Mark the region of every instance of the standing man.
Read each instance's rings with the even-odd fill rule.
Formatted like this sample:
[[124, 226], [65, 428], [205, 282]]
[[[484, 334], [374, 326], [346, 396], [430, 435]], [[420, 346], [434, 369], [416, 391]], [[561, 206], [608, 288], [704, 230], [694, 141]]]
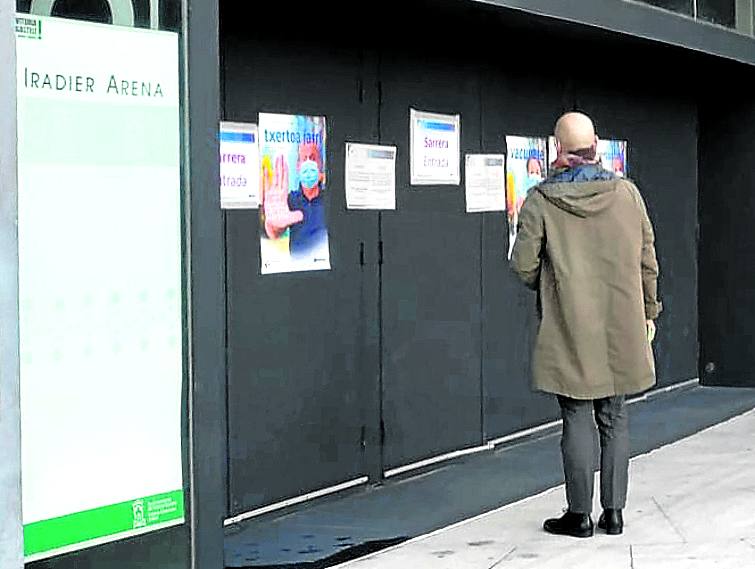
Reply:
[[622, 510], [626, 503], [629, 457], [628, 417], [624, 396], [647, 390], [656, 383], [651, 343], [655, 333], [655, 321], [662, 309], [657, 293], [658, 266], [654, 246], [654, 234], [643, 199], [635, 185], [600, 166], [597, 157], [597, 139], [592, 121], [581, 113], [568, 113], [559, 119], [555, 128], [558, 155], [552, 176], [531, 191], [519, 215], [518, 233], [511, 260], [513, 269], [526, 285], [537, 292], [540, 323], [533, 359], [533, 382], [536, 389], [557, 395], [563, 420], [562, 452], [568, 510], [561, 518], [545, 520], [546, 532], [577, 537], [593, 536], [594, 429], [597, 422], [600, 438], [600, 497], [603, 510], [598, 526], [614, 536], [623, 532]]

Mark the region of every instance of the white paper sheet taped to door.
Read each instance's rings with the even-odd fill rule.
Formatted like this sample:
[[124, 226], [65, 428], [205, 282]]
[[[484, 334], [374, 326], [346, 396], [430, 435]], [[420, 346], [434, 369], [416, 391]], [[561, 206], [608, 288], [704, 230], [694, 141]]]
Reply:
[[353, 143], [346, 143], [346, 151], [345, 186], [347, 209], [355, 209], [395, 210], [396, 205], [396, 147]]
[[467, 154], [465, 160], [465, 178], [466, 206], [467, 212], [479, 212], [506, 211], [505, 165], [505, 154]]

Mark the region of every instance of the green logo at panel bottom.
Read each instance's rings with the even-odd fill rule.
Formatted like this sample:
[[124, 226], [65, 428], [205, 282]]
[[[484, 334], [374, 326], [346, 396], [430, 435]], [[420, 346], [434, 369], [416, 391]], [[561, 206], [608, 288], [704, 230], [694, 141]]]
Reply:
[[86, 542], [164, 524], [168, 522], [183, 521], [184, 515], [183, 491], [179, 490], [173, 492], [146, 497], [24, 525], [24, 548], [26, 556], [44, 553]]

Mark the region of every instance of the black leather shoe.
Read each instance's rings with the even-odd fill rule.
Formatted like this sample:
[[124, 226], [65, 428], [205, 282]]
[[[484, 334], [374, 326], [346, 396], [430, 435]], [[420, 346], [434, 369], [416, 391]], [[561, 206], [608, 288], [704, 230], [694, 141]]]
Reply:
[[623, 517], [621, 509], [605, 509], [601, 515], [598, 522], [598, 527], [610, 535], [619, 535], [623, 533]]
[[567, 512], [561, 518], [549, 519], [544, 522], [544, 530], [549, 533], [560, 535], [565, 535], [582, 538], [592, 537], [594, 533], [594, 527], [593, 522], [589, 514], [582, 514]]

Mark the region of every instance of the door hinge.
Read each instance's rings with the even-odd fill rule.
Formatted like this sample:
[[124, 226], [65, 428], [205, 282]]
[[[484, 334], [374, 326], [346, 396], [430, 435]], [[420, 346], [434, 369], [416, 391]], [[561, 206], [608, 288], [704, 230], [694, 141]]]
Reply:
[[365, 247], [364, 246], [364, 242], [360, 242], [360, 246], [359, 259], [360, 265], [363, 266], [365, 265], [365, 260], [364, 251]]

